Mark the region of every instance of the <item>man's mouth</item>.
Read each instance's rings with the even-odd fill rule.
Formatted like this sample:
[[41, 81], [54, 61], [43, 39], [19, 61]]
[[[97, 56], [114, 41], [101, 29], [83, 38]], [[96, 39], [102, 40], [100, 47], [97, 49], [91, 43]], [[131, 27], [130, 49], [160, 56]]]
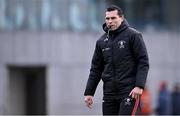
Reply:
[[113, 28], [113, 25], [109, 25], [108, 28], [111, 29]]

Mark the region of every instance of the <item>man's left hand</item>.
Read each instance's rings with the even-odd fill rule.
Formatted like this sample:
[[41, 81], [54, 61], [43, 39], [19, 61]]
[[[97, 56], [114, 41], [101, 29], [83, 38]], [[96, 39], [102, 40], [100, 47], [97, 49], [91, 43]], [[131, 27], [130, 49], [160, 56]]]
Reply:
[[133, 98], [137, 99], [138, 98], [142, 95], [143, 91], [144, 90], [139, 87], [136, 87], [132, 89], [129, 95], [130, 96]]

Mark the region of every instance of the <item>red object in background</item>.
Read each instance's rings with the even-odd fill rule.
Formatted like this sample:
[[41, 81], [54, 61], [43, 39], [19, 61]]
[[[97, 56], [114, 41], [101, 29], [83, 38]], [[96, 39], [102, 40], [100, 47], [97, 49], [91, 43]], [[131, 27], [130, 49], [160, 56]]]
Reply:
[[148, 90], [146, 89], [148, 88], [145, 88], [141, 97], [140, 108], [141, 106], [141, 114], [144, 115], [151, 115], [152, 113], [151, 99], [151, 96]]

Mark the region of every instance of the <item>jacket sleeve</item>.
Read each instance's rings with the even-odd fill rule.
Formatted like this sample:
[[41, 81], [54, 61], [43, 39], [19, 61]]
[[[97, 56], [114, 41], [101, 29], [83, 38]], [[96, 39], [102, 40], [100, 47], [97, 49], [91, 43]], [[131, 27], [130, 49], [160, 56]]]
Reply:
[[103, 69], [104, 66], [103, 65], [102, 51], [101, 50], [99, 44], [98, 46], [98, 42], [97, 40], [96, 45], [94, 53], [92, 60], [90, 72], [86, 87], [84, 94], [85, 96], [88, 95], [94, 96], [95, 91], [100, 80], [101, 80], [101, 76]]
[[135, 86], [142, 88], [146, 87], [145, 86], [146, 81], [149, 68], [149, 62], [147, 50], [144, 42], [143, 39], [142, 35], [140, 33], [136, 33], [133, 38], [133, 51], [137, 65], [136, 81]]

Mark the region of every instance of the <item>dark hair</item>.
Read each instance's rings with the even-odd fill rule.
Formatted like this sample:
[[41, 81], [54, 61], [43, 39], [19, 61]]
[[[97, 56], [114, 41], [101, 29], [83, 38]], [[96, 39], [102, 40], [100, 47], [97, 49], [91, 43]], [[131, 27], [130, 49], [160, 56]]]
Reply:
[[123, 12], [121, 8], [115, 5], [113, 5], [109, 6], [106, 10], [106, 13], [108, 10], [108, 12], [117, 10], [118, 11], [118, 15], [121, 16], [123, 15]]

